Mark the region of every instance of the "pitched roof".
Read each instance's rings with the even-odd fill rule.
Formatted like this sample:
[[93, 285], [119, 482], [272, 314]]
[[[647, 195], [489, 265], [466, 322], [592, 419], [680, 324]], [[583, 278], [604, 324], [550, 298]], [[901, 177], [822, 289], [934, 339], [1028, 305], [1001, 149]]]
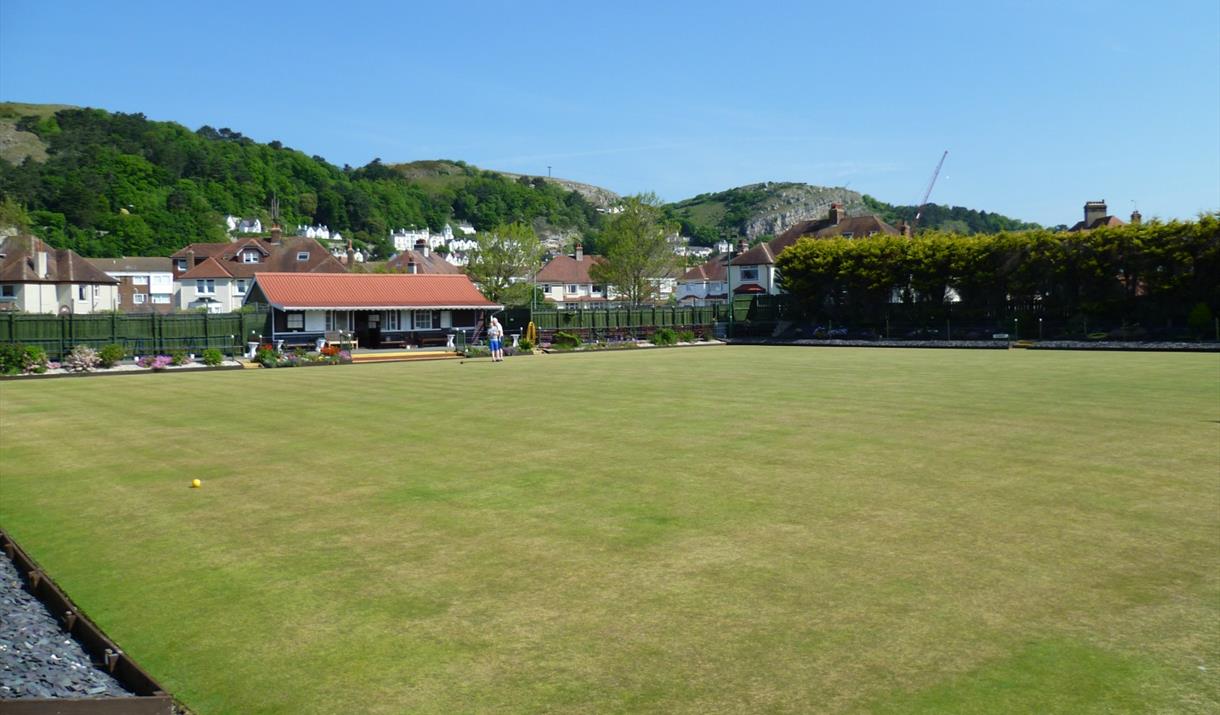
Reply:
[[424, 256], [420, 251], [406, 250], [385, 263], [386, 267], [390, 271], [409, 272], [408, 265], [414, 262], [416, 274], [457, 274], [462, 272], [457, 265], [449, 263], [443, 256], [431, 251], [428, 256]]
[[582, 256], [582, 260], [578, 262], [572, 256], [564, 255], [556, 256], [543, 267], [538, 273], [535, 280], [541, 282], [571, 284], [590, 284], [594, 283], [589, 274], [589, 269], [594, 265], [605, 261], [604, 257], [586, 254]]
[[[276, 243], [253, 238], [223, 244], [203, 243], [193, 244], [173, 254], [172, 258], [186, 258], [189, 251], [193, 250], [197, 263], [178, 277], [183, 279], [202, 278], [252, 278], [259, 272], [346, 272], [344, 265], [316, 240], [305, 237], [287, 237]], [[265, 255], [265, 259], [257, 263], [244, 263], [241, 257], [243, 250], [255, 248]], [[309, 253], [307, 260], [297, 260], [298, 253]]]
[[100, 270], [107, 272], [126, 273], [130, 272], [141, 273], [150, 273], [159, 272], [168, 273], [172, 271], [172, 259], [167, 257], [127, 257], [123, 258], [89, 258], [85, 260]]
[[282, 309], [296, 310], [323, 309], [385, 309], [418, 307], [427, 308], [468, 308], [493, 309], [502, 307], [487, 300], [465, 275], [316, 273], [259, 273], [255, 278], [255, 284], [270, 305]]
[[[117, 284], [117, 280], [109, 276], [70, 249], [55, 249], [34, 236], [12, 236], [0, 240], [0, 282], [13, 283], [38, 283]], [[47, 253], [46, 276], [38, 276], [36, 255], [41, 252]]]
[[1116, 216], [1108, 215], [1095, 220], [1091, 223], [1086, 225], [1085, 221], [1079, 221], [1068, 230], [1074, 232], [1097, 229], [1095, 228], [1122, 226], [1127, 224]]
[[680, 279], [682, 281], [709, 281], [716, 282], [725, 280], [727, 260], [727, 255], [717, 255], [706, 262], [687, 271]]
[[836, 224], [829, 218], [825, 218], [797, 223], [768, 243], [760, 244], [750, 249], [733, 260], [732, 265], [766, 265], [775, 263], [775, 257], [802, 237], [828, 238], [849, 234], [853, 237], [863, 237], [874, 234], [901, 235], [900, 231], [875, 215], [842, 218]]

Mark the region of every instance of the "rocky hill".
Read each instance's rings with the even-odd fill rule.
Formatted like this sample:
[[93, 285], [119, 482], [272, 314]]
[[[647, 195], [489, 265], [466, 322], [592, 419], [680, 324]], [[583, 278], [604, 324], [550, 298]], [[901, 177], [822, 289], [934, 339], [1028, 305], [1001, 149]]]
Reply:
[[[781, 233], [798, 222], [825, 217], [832, 203], [842, 203], [848, 215], [874, 214], [893, 224], [904, 220], [911, 223], [917, 207], [891, 205], [864, 194], [839, 187], [822, 187], [792, 182], [765, 182], [698, 196], [671, 204], [669, 209], [673, 218], [681, 223], [683, 233], [703, 245], [710, 245], [723, 236], [744, 236], [751, 241]], [[928, 204], [921, 217], [920, 228], [943, 230], [966, 234], [1037, 228], [1037, 224], [1028, 223], [985, 211]]]

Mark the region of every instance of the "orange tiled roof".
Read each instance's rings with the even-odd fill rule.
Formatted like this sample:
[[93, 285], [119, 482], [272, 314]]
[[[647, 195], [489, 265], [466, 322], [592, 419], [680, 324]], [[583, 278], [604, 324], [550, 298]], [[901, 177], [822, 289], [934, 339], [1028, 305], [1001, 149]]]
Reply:
[[486, 299], [465, 275], [417, 274], [286, 273], [258, 273], [255, 277], [256, 288], [271, 306], [283, 309], [381, 309], [413, 307], [494, 309], [502, 307]]

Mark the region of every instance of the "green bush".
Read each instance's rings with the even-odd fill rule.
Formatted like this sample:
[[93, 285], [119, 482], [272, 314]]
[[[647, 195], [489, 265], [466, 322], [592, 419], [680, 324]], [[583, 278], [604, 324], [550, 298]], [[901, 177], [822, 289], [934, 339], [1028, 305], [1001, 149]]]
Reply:
[[23, 357], [23, 363], [22, 368], [25, 373], [41, 374], [46, 372], [48, 368], [48, 357], [46, 352], [41, 346], [25, 346]]
[[534, 347], [533, 342], [526, 338], [521, 338], [518, 343], [519, 349], [523, 352], [531, 352]]
[[215, 348], [206, 348], [202, 354], [202, 360], [205, 365], [214, 367], [222, 364], [224, 357], [221, 351]]
[[1214, 316], [1209, 306], [1204, 302], [1198, 302], [1191, 310], [1187, 318], [1187, 323], [1196, 337], [1205, 337], [1212, 333], [1214, 326]]
[[691, 343], [695, 342], [695, 333], [690, 330], [682, 330], [677, 333], [677, 338], [678, 342]]
[[0, 374], [9, 375], [19, 374], [23, 370], [25, 351], [25, 346], [20, 343], [8, 343], [0, 345]]
[[175, 366], [180, 366], [188, 364], [190, 360], [185, 350], [176, 350], [171, 353], [171, 364]]
[[574, 349], [580, 346], [581, 342], [580, 338], [576, 335], [571, 333], [561, 331], [555, 333], [552, 339], [552, 345], [559, 349]]
[[677, 333], [671, 328], [663, 327], [657, 329], [653, 334], [650, 341], [655, 345], [661, 346], [674, 345], [678, 340]]
[[115, 344], [109, 344], [102, 347], [98, 352], [101, 367], [109, 369], [112, 368], [122, 360], [126, 355], [126, 350], [123, 345]]

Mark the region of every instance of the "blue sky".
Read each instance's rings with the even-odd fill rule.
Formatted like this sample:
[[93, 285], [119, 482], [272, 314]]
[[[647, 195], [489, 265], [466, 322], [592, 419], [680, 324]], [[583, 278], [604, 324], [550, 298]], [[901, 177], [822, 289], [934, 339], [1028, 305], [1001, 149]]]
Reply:
[[1075, 2], [614, 2], [313, 3], [309, 2], [61, 2], [0, 0], [0, 100], [95, 106], [198, 126], [229, 127], [261, 141], [276, 140], [339, 165], [446, 157], [506, 171], [556, 175], [628, 193], [653, 190], [669, 201], [764, 180], [843, 186], [901, 205], [918, 201], [943, 150], [951, 152], [931, 199], [1053, 225], [1078, 221], [1085, 200], [1106, 199], [1112, 213], [1126, 217], [1135, 201], [1145, 217], [1186, 218], [1220, 207], [1220, 2]]

